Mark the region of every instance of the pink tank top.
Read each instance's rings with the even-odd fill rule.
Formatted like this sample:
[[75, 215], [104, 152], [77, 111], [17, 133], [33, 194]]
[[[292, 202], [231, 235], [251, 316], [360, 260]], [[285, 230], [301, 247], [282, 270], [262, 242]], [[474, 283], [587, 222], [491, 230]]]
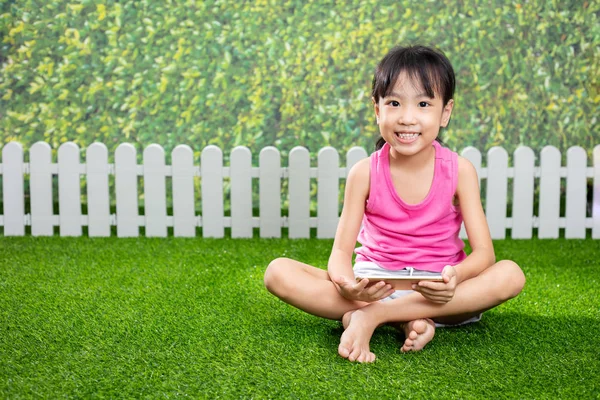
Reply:
[[389, 164], [389, 146], [386, 142], [383, 148], [371, 155], [370, 164], [370, 189], [362, 224], [358, 239], [362, 246], [356, 249], [356, 261], [371, 261], [386, 269], [397, 270], [407, 267], [440, 273], [445, 265], [456, 265], [466, 258], [463, 241], [458, 237], [462, 221], [460, 210], [452, 204], [458, 181], [458, 155], [435, 141], [433, 145], [435, 149], [435, 158], [434, 175], [429, 193], [421, 203], [414, 205], [406, 204], [398, 195], [393, 185]]

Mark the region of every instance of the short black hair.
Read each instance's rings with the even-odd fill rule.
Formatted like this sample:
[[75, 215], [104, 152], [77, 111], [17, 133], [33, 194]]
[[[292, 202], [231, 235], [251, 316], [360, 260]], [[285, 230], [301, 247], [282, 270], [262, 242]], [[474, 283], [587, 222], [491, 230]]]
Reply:
[[389, 51], [380, 62], [377, 67], [372, 82], [372, 97], [377, 103], [381, 97], [386, 97], [391, 92], [396, 81], [401, 72], [406, 72], [411, 79], [421, 83], [426, 94], [433, 99], [436, 93], [442, 97], [445, 106], [454, 95], [455, 85], [455, 75], [451, 64], [447, 57], [440, 51], [426, 46], [412, 46], [404, 47], [398, 46]]

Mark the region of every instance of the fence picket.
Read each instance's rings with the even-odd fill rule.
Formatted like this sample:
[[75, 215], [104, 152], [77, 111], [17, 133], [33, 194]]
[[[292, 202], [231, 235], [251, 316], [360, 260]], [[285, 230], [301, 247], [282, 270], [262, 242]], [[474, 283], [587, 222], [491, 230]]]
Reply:
[[600, 145], [596, 145], [593, 151], [593, 169], [594, 173], [593, 182], [592, 215], [593, 226], [592, 231], [592, 238], [596, 239], [600, 239]]
[[289, 176], [288, 187], [289, 209], [289, 229], [288, 234], [290, 238], [310, 238], [310, 155], [308, 150], [300, 145], [292, 149], [289, 154]]
[[231, 225], [232, 229], [231, 234], [233, 238], [251, 238], [253, 235], [253, 220], [252, 177], [252, 156], [250, 151], [247, 147], [239, 146], [233, 149], [230, 156], [230, 161], [231, 203]]
[[80, 163], [80, 151], [78, 146], [72, 142], [66, 142], [59, 147], [58, 152], [58, 172], [59, 194], [60, 236], [82, 236], [81, 202]]
[[259, 162], [260, 176], [259, 180], [260, 216], [260, 237], [281, 237], [281, 170], [280, 151], [274, 147], [270, 146], [262, 149], [259, 155]]
[[585, 222], [586, 216], [586, 192], [587, 180], [586, 176], [587, 160], [586, 152], [582, 147], [576, 146], [568, 149], [567, 154], [567, 170], [566, 193], [566, 211], [565, 238], [586, 238]]
[[88, 214], [88, 235], [91, 237], [106, 237], [110, 236], [110, 217], [109, 194], [108, 171], [108, 151], [105, 145], [101, 143], [94, 143], [87, 148], [86, 153], [87, 192]]
[[541, 152], [541, 168], [539, 202], [539, 219], [538, 238], [559, 238], [560, 201], [560, 175], [561, 153], [555, 146], [545, 146]]
[[174, 237], [194, 237], [196, 232], [195, 202], [194, 189], [194, 178], [193, 151], [188, 145], [179, 145], [171, 152], [172, 166], [172, 192]]
[[317, 238], [333, 238], [337, 229], [339, 208], [338, 204], [339, 188], [339, 155], [336, 149], [332, 147], [325, 147], [318, 152], [318, 170], [317, 215], [318, 219], [317, 228]]
[[[476, 170], [478, 178], [478, 184], [481, 188], [481, 170], [482, 156], [478, 149], [471, 146], [467, 146], [461, 153], [461, 156], [469, 160], [472, 164]], [[467, 235], [464, 223], [461, 225], [461, 229], [459, 235], [461, 239], [467, 239]]]
[[3, 169], [3, 193], [4, 215], [4, 236], [22, 236], [25, 234], [24, 191], [23, 168], [23, 149], [21, 144], [17, 142], [10, 142], [4, 146], [2, 153]]
[[50, 145], [44, 142], [37, 142], [30, 148], [30, 195], [31, 217], [31, 231], [33, 236], [52, 236], [54, 232], [52, 173], [50, 167], [52, 154]]
[[145, 222], [145, 233], [147, 237], [167, 237], [166, 208], [165, 158], [164, 149], [160, 146], [156, 144], [151, 144], [143, 151], [144, 173], [144, 200]]
[[514, 153], [514, 169], [512, 213], [512, 225], [511, 236], [515, 239], [528, 239], [532, 238], [533, 228], [533, 210], [534, 188], [534, 172], [535, 156], [532, 149], [528, 147], [519, 147]]
[[359, 161], [363, 159], [369, 157], [365, 149], [361, 147], [356, 146], [348, 150], [346, 157], [346, 177], [347, 177], [352, 167]]
[[221, 149], [213, 145], [204, 148], [201, 155], [201, 166], [202, 186], [201, 190], [202, 200], [202, 227], [203, 237], [213, 237], [220, 238], [224, 237], [224, 220], [223, 187], [223, 155]]
[[115, 183], [116, 201], [117, 237], [139, 237], [138, 211], [138, 189], [137, 164], [136, 160], [137, 156], [135, 147], [127, 143], [123, 143], [116, 148], [115, 155]]
[[487, 154], [487, 166], [486, 205], [486, 215], [492, 239], [504, 239], [506, 235], [507, 192], [508, 172], [508, 154], [505, 149], [498, 147], [492, 147]]

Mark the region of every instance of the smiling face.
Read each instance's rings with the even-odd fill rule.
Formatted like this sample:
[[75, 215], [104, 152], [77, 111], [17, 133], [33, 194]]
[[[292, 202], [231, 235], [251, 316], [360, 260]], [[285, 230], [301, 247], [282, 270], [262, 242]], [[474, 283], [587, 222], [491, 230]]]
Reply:
[[440, 95], [436, 93], [434, 99], [428, 96], [420, 83], [411, 81], [407, 73], [401, 72], [391, 91], [385, 96], [380, 98], [378, 102], [373, 101], [381, 136], [390, 146], [391, 156], [411, 156], [421, 153], [430, 149], [432, 143], [437, 137], [441, 127], [446, 127], [449, 121], [453, 106], [452, 98], [445, 105]]

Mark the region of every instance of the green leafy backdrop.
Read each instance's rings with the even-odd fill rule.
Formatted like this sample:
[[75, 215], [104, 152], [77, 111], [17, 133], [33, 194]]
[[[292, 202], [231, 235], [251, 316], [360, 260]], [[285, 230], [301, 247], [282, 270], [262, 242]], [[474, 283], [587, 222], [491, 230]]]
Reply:
[[274, 144], [285, 153], [298, 144], [306, 146], [312, 153], [329, 144], [344, 152], [355, 144], [371, 150], [378, 134], [369, 95], [373, 70], [379, 59], [395, 44], [422, 44], [437, 46], [449, 56], [457, 73], [456, 109], [449, 129], [443, 133], [447, 145], [458, 150], [470, 144], [484, 151], [494, 145], [503, 145], [510, 153], [521, 143], [538, 150], [549, 143], [563, 150], [577, 144], [590, 151], [599, 142], [598, 121], [600, 106], [600, 3], [596, 1], [525, 0], [514, 2], [496, 0], [432, 1], [201, 1], [139, 0], [117, 1], [3, 0], [0, 4], [0, 135], [3, 143], [17, 139], [27, 148], [39, 140], [47, 141], [55, 149], [63, 142], [73, 140], [83, 147], [100, 140], [112, 151], [122, 142], [137, 143], [139, 150], [151, 143], [160, 143], [169, 153], [176, 144], [188, 144], [199, 153], [205, 145], [216, 144], [227, 153], [236, 145], [247, 145], [255, 156], [262, 147]]

